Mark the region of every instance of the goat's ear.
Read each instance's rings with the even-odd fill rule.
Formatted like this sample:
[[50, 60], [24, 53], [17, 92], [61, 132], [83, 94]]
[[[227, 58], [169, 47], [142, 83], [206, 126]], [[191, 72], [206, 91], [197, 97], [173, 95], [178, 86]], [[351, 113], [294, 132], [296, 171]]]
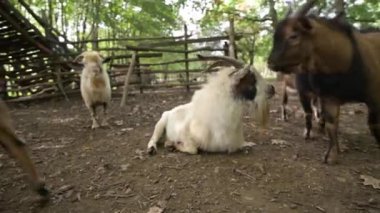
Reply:
[[245, 65], [244, 68], [237, 70], [236, 70], [230, 74], [230, 78], [231, 77], [238, 81], [243, 78], [248, 74], [249, 74], [250, 70], [250, 65]]
[[73, 60], [73, 62], [81, 64], [83, 63], [83, 57], [84, 59], [83, 53], [79, 55]]
[[297, 24], [296, 28], [302, 32], [303, 33], [312, 33], [313, 31], [313, 27], [311, 22], [309, 18], [305, 17], [301, 17], [297, 18]]
[[291, 16], [293, 12], [292, 8], [290, 6], [285, 16], [285, 18], [287, 18]]

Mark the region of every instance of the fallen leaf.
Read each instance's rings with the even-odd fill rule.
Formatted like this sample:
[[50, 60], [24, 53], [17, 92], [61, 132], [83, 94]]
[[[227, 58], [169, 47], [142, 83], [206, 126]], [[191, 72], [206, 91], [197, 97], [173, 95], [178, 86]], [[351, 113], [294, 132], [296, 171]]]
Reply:
[[380, 189], [380, 180], [375, 178], [371, 176], [365, 175], [360, 175], [360, 179], [364, 180], [363, 181], [363, 185], [370, 186], [371, 186], [375, 189]]
[[288, 145], [288, 142], [284, 140], [278, 139], [272, 139], [271, 142], [272, 145]]
[[74, 186], [72, 185], [67, 184], [69, 185], [64, 185], [59, 188], [56, 192], [56, 194], [61, 194], [66, 192], [74, 188]]
[[123, 125], [124, 121], [123, 123], [123, 120], [118, 120], [114, 122], [115, 124], [119, 126]]
[[152, 207], [151, 207], [148, 212], [149, 213], [162, 213], [163, 211], [163, 209], [156, 206]]

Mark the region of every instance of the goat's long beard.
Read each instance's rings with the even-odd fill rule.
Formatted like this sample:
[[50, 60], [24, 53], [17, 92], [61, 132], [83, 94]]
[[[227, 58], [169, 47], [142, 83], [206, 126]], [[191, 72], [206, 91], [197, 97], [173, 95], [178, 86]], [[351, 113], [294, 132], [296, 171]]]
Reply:
[[254, 118], [258, 124], [262, 127], [267, 127], [269, 120], [269, 105], [268, 98], [264, 95], [260, 95], [255, 98], [254, 102], [250, 104], [250, 111], [253, 115]]

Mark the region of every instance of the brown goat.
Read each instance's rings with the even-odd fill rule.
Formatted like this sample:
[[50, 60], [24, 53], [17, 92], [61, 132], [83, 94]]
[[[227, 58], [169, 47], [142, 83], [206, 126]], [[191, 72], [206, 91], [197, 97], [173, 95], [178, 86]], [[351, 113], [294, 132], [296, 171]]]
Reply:
[[43, 197], [46, 198], [48, 197], [49, 193], [45, 186], [44, 182], [40, 180], [34, 165], [27, 152], [24, 142], [18, 138], [14, 132], [14, 129], [11, 123], [11, 119], [7, 108], [5, 104], [0, 100], [0, 143], [9, 154], [19, 161], [20, 164], [24, 170], [29, 176], [31, 180], [34, 190]]
[[[308, 1], [308, 3], [298, 11], [288, 16], [277, 25], [273, 39], [273, 46], [268, 61], [268, 65], [272, 70], [287, 73], [301, 72], [309, 74], [310, 81], [314, 92], [321, 98], [323, 115], [326, 121], [326, 130], [330, 139], [329, 146], [323, 162], [332, 163], [336, 162], [339, 151], [339, 146], [337, 136], [339, 113], [340, 115], [340, 105], [351, 102], [362, 102], [366, 103], [369, 112], [368, 117], [368, 124], [372, 134], [380, 145], [380, 33], [361, 33], [339, 17], [336, 17], [331, 19], [320, 17], [307, 16], [306, 13], [316, 1]], [[300, 65], [301, 69], [294, 69]]]

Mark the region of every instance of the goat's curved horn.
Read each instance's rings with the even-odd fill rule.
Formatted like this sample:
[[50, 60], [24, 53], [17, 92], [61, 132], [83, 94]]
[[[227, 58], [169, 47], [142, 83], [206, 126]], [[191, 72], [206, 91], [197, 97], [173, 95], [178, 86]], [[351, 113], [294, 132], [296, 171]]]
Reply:
[[316, 1], [317, 0], [309, 0], [297, 10], [294, 12], [292, 16], [295, 17], [300, 17], [305, 16], [310, 9], [315, 5]]
[[291, 16], [293, 12], [293, 9], [289, 6], [288, 10], [285, 16], [286, 18]]
[[243, 68], [245, 64], [242, 62], [238, 60], [231, 57], [223, 56], [214, 56], [210, 55], [206, 56], [205, 55], [197, 54], [197, 57], [202, 60], [214, 60], [223, 61], [230, 64], [231, 65], [237, 68]]
[[82, 57], [83, 59], [84, 53], [82, 53], [76, 57], [73, 61], [75, 62], [79, 62], [80, 59], [81, 61]]
[[231, 66], [232, 64], [228, 62], [220, 60], [217, 61], [213, 63], [205, 70], [203, 72], [207, 73], [209, 72], [213, 72], [216, 70], [212, 70], [216, 67], [225, 66]]

